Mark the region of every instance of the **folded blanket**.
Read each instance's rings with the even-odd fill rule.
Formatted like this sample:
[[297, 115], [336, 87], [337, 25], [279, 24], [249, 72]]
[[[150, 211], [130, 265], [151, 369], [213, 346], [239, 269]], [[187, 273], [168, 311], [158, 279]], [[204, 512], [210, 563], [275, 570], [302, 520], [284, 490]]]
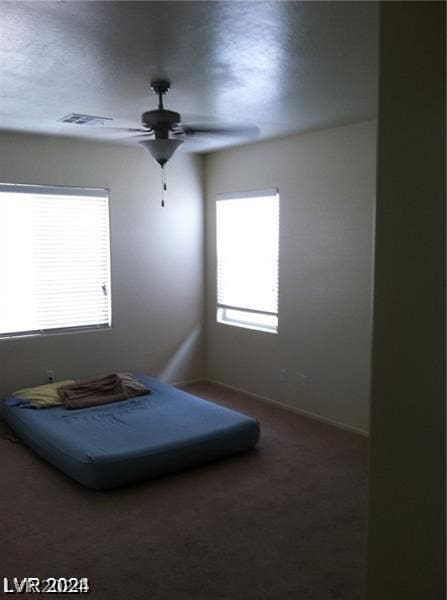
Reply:
[[144, 395], [151, 393], [151, 390], [148, 388], [141, 382], [131, 373], [118, 373], [118, 377], [119, 376], [124, 386], [125, 390], [129, 397]]
[[58, 392], [66, 408], [71, 409], [83, 408], [103, 404], [125, 400], [129, 397], [122, 381], [118, 374], [111, 374], [105, 376], [88, 378], [76, 383], [60, 387]]

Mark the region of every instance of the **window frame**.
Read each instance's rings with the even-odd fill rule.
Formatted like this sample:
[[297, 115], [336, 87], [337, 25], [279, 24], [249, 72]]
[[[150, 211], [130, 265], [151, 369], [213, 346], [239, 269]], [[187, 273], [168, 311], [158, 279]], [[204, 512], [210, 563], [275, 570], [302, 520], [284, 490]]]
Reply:
[[0, 193], [5, 192], [28, 194], [63, 196], [69, 197], [73, 196], [89, 198], [102, 198], [105, 202], [105, 208], [106, 222], [103, 230], [106, 234], [107, 243], [105, 255], [107, 265], [105, 269], [107, 276], [106, 286], [107, 306], [107, 321], [103, 323], [95, 323], [80, 325], [71, 325], [59, 327], [49, 327], [0, 333], [0, 342], [7, 340], [12, 340], [44, 336], [108, 330], [112, 329], [112, 303], [111, 290], [112, 284], [111, 251], [110, 206], [110, 190], [106, 188], [98, 188], [75, 186], [66, 186], [20, 183], [8, 183], [0, 182]]
[[[234, 326], [245, 329], [277, 334], [279, 329], [279, 244], [280, 222], [280, 196], [278, 188], [264, 188], [260, 190], [256, 190], [216, 194], [216, 239], [215, 243], [216, 259], [216, 321], [218, 324]], [[219, 301], [219, 286], [218, 263], [219, 259], [218, 252], [218, 218], [217, 207], [219, 202], [230, 200], [236, 200], [253, 199], [277, 196], [278, 207], [277, 256], [276, 312], [255, 309], [245, 306], [245, 307], [228, 304]], [[272, 317], [270, 325], [264, 318], [264, 323], [249, 318], [249, 315], [257, 315], [261, 317]], [[230, 311], [244, 313], [240, 319], [232, 317], [227, 313]]]

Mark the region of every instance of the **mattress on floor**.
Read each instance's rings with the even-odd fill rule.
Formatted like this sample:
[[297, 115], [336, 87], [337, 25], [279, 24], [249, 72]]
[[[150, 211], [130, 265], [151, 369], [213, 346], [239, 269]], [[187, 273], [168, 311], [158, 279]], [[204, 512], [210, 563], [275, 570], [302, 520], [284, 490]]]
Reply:
[[28, 408], [20, 405], [20, 401], [12, 395], [4, 400], [2, 416], [19, 438], [46, 460], [83, 485], [95, 489], [107, 489], [190, 467], [250, 449], [255, 445], [259, 437], [259, 424], [255, 419], [213, 403], [191, 395], [144, 375], [137, 376], [151, 390], [150, 394], [115, 403], [75, 410], [69, 410], [62, 406], [40, 409]]

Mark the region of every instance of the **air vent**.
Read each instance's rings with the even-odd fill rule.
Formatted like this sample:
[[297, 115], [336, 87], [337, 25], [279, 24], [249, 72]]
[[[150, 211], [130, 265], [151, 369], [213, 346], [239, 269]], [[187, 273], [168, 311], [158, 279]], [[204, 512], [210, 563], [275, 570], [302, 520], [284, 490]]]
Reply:
[[69, 114], [58, 120], [64, 123], [69, 123], [81, 125], [87, 125], [92, 126], [99, 125], [103, 125], [105, 121], [112, 120], [111, 118], [96, 116], [73, 113]]

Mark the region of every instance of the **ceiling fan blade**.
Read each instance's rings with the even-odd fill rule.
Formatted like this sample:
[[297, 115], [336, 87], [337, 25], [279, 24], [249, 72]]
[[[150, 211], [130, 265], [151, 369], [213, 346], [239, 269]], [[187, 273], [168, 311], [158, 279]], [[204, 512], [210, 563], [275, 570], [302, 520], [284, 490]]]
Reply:
[[136, 133], [144, 133], [149, 134], [153, 133], [153, 129], [138, 128], [116, 127], [110, 127], [104, 126], [106, 127], [101, 127], [101, 130], [129, 132], [131, 133], [135, 132]]
[[182, 131], [186, 136], [203, 135], [230, 136], [239, 137], [250, 139], [256, 138], [259, 134], [259, 127], [252, 125], [229, 125], [217, 126], [206, 124], [202, 125], [198, 124], [197, 125], [193, 124], [189, 125], [186, 124], [181, 126]]
[[142, 124], [137, 124], [135, 121], [135, 127], [131, 122], [129, 126], [118, 126], [110, 125], [102, 123], [89, 122], [87, 121], [82, 123], [74, 121], [66, 121], [60, 120], [61, 125], [66, 126], [78, 128], [79, 127], [87, 128], [91, 130], [102, 131], [109, 132], [107, 131], [136, 132], [140, 132], [144, 133], [153, 131], [154, 130]]
[[154, 134], [151, 132], [149, 133], [143, 133], [135, 135], [129, 136], [127, 137], [130, 139], [148, 138], [152, 138]]

